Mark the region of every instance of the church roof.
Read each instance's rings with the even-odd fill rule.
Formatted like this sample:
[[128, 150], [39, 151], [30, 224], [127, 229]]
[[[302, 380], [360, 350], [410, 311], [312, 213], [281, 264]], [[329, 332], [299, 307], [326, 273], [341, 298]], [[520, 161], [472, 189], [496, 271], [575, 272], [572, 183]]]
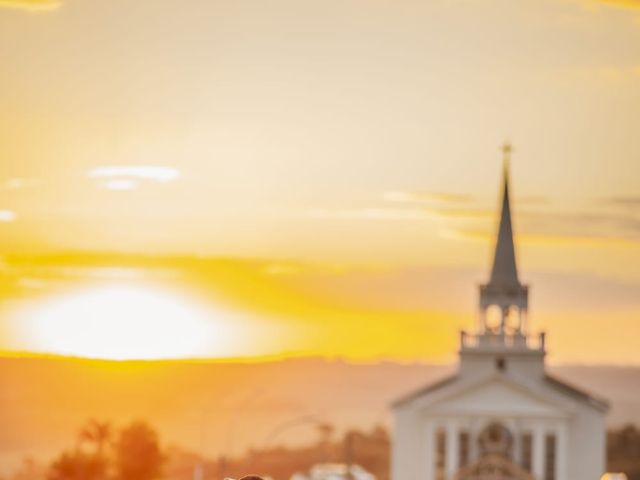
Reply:
[[[572, 385], [547, 374], [543, 377], [544, 384], [550, 387], [561, 395], [571, 397], [572, 399], [588, 405], [598, 410], [605, 412], [609, 409], [609, 405], [607, 401], [596, 397]], [[431, 394], [455, 383], [460, 379], [460, 375], [454, 374], [402, 397], [392, 403], [392, 408], [399, 408], [413, 401]], [[497, 373], [487, 378], [493, 378], [498, 377], [507, 381], [519, 384], [523, 382], [507, 374], [501, 373]], [[480, 384], [488, 379], [477, 379]]]
[[601, 410], [605, 411], [609, 409], [609, 404], [606, 400], [594, 396], [572, 385], [547, 374], [545, 376], [545, 381], [550, 385], [561, 392], [572, 396], [577, 399], [587, 403]]
[[489, 286], [500, 287], [516, 287], [520, 286], [517, 270], [514, 245], [510, 203], [509, 186], [508, 156], [511, 150], [510, 146], [506, 145], [504, 148], [505, 153], [504, 180], [501, 214], [494, 257]]
[[460, 377], [456, 374], [444, 378], [444, 379], [437, 381], [409, 394], [402, 397], [393, 402], [392, 405], [393, 408], [399, 407], [412, 401], [418, 398], [422, 397], [451, 384], [455, 383]]

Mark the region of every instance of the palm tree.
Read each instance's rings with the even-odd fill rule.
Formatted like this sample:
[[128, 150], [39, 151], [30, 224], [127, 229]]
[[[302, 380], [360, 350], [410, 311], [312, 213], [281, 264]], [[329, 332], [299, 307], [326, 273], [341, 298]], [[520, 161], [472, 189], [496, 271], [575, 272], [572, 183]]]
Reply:
[[66, 452], [62, 453], [52, 464], [47, 474], [47, 480], [100, 480], [105, 478], [107, 467], [106, 461], [102, 458], [95, 455], [88, 454], [75, 450], [77, 451]]
[[79, 431], [79, 438], [80, 442], [85, 442], [95, 445], [95, 453], [98, 457], [102, 457], [104, 453], [107, 444], [111, 438], [112, 430], [111, 425], [107, 422], [102, 422], [92, 419]]

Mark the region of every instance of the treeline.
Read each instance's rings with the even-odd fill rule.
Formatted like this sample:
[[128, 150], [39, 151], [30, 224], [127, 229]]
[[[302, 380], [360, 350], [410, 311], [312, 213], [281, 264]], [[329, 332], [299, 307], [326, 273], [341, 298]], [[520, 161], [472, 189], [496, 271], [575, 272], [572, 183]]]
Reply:
[[319, 425], [317, 441], [309, 445], [293, 448], [280, 446], [261, 450], [250, 450], [243, 457], [235, 459], [221, 458], [207, 465], [206, 480], [217, 480], [226, 476], [238, 478], [248, 472], [257, 473], [279, 480], [288, 480], [296, 472], [306, 473], [316, 463], [334, 462], [341, 463], [355, 463], [374, 473], [379, 480], [389, 480], [391, 440], [388, 431], [383, 427], [379, 426], [367, 431], [351, 430], [338, 435], [330, 425]]
[[135, 422], [116, 432], [110, 423], [91, 420], [78, 432], [74, 445], [61, 453], [49, 464], [44, 466], [33, 460], [26, 460], [20, 470], [10, 480], [157, 480], [161, 475], [163, 465], [166, 459], [161, 450], [157, 435], [153, 428], [144, 422]]
[[635, 425], [627, 425], [622, 428], [608, 432], [607, 441], [607, 461], [608, 471], [613, 472], [625, 472], [629, 480], [640, 480], [640, 430]]
[[[376, 475], [379, 480], [389, 480], [391, 439], [388, 432], [384, 427], [378, 426], [367, 431], [351, 430], [338, 435], [332, 426], [324, 424], [317, 427], [317, 440], [310, 444], [297, 447], [274, 446], [269, 448], [248, 450], [243, 456], [236, 458], [221, 457], [203, 462], [203, 480], [219, 480], [227, 477], [238, 478], [249, 473], [256, 473], [271, 477], [276, 480], [287, 480], [296, 472], [306, 473], [315, 463], [333, 462], [358, 464]], [[185, 480], [193, 478], [188, 474], [193, 473], [194, 455], [175, 448], [170, 450], [168, 456], [169, 460], [166, 467], [167, 479]]]
[[[378, 480], [389, 480], [391, 441], [388, 431], [381, 425], [366, 431], [352, 430], [339, 434], [328, 424], [319, 425], [317, 429], [317, 440], [308, 445], [297, 447], [274, 446], [262, 449], [251, 449], [238, 458], [229, 458], [222, 455], [212, 459], [203, 459], [198, 454], [175, 447], [161, 448], [157, 433], [145, 422], [135, 422], [117, 431], [107, 422], [89, 421], [79, 432], [75, 440], [75, 444], [61, 453], [50, 463], [43, 465], [28, 459], [17, 473], [6, 480], [193, 480], [195, 471], [199, 471], [203, 480], [219, 480], [225, 477], [240, 477], [250, 472], [267, 475], [277, 480], [288, 480], [295, 472], [307, 472], [312, 465], [325, 462], [356, 463], [377, 476]], [[636, 426], [629, 425], [622, 428], [609, 431], [607, 441], [607, 469], [611, 472], [625, 472], [630, 480], [640, 480], [640, 431]]]

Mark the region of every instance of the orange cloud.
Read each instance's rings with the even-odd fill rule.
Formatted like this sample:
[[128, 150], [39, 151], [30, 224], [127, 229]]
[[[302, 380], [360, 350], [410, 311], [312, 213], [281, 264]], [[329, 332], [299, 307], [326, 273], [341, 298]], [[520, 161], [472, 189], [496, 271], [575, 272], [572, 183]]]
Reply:
[[447, 219], [469, 219], [473, 220], [480, 219], [491, 219], [495, 218], [495, 213], [493, 210], [481, 209], [474, 209], [470, 208], [466, 209], [454, 208], [442, 208], [434, 209], [433, 208], [427, 210], [435, 217]]
[[[631, 238], [578, 235], [546, 234], [525, 234], [517, 235], [517, 241], [524, 244], [541, 245], [556, 245], [595, 247], [640, 247], [640, 240]], [[451, 238], [457, 238], [473, 240], [478, 240], [490, 242], [494, 241], [494, 234], [489, 232], [473, 230], [460, 230], [448, 229], [445, 233]]]
[[309, 211], [308, 214], [311, 218], [343, 220], [360, 220], [383, 221], [406, 221], [425, 220], [433, 217], [429, 212], [418, 209], [404, 209], [382, 208], [358, 208], [360, 209], [342, 210], [337, 210], [315, 209]]
[[34, 11], [53, 10], [59, 8], [62, 4], [60, 0], [0, 0], [0, 7], [3, 7], [21, 9], [30, 11]]
[[426, 203], [437, 203], [454, 204], [467, 203], [473, 200], [471, 196], [463, 194], [443, 192], [418, 192], [396, 191], [392, 191], [384, 193], [384, 199], [388, 201], [397, 202]]

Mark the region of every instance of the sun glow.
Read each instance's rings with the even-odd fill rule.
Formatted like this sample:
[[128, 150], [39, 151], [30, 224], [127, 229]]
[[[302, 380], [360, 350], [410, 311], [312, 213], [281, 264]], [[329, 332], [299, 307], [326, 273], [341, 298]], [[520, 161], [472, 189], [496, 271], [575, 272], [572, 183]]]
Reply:
[[49, 301], [28, 315], [24, 322], [30, 342], [36, 344], [38, 350], [55, 354], [114, 360], [183, 358], [221, 355], [233, 336], [232, 323], [228, 317], [222, 318], [215, 312], [209, 314], [205, 310], [193, 305], [172, 293], [151, 288], [118, 285], [93, 288]]

